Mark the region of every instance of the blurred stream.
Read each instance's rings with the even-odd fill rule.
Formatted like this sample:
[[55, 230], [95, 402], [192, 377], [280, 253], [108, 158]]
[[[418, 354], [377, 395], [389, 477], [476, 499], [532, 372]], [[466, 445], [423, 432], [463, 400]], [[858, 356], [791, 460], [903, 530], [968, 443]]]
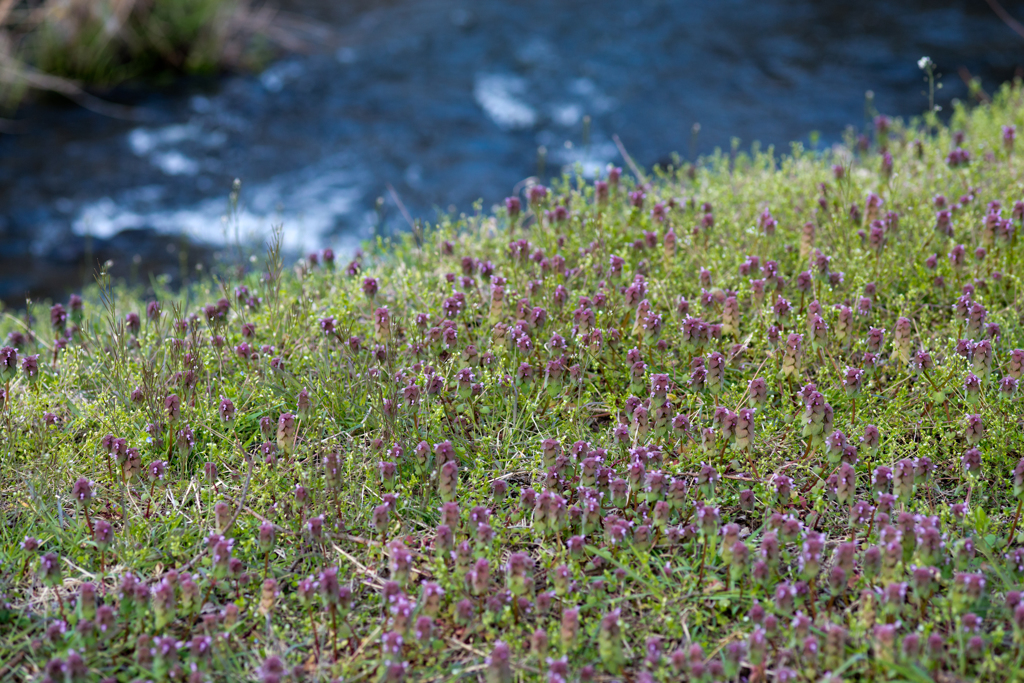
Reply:
[[[260, 74], [186, 80], [164, 89], [128, 86], [108, 96], [147, 115], [143, 123], [108, 118], [50, 99], [21, 109], [24, 133], [0, 136], [0, 299], [22, 303], [25, 296], [58, 296], [88, 280], [95, 262], [112, 259], [116, 275], [144, 280], [150, 272], [176, 273], [229, 251], [236, 234], [260, 240], [281, 223], [287, 248], [298, 254], [326, 246], [349, 252], [374, 229], [399, 230], [406, 225], [385, 188], [390, 181], [412, 214], [432, 221], [439, 210], [470, 211], [477, 198], [488, 208], [510, 193], [517, 182], [538, 171], [538, 146], [546, 147], [546, 174], [578, 161], [591, 174], [619, 156], [610, 136], [617, 133], [642, 165], [730, 146], [731, 137], [788, 150], [788, 143], [820, 130], [823, 145], [840, 139], [846, 125], [865, 126], [865, 90], [874, 91], [874, 106], [885, 115], [914, 116], [927, 106], [917, 59], [929, 54], [943, 73], [940, 103], [968, 94], [956, 70], [965, 66], [991, 93], [1023, 64], [1023, 42], [979, 0], [834, 1], [756, 0], [592, 0], [584, 1], [406, 0], [347, 2], [288, 0], [283, 8], [330, 26], [332, 38], [307, 54], [284, 57]], [[233, 178], [243, 181], [237, 222], [224, 222]], [[1024, 20], [1024, 3], [1004, 3], [1011, 13]], [[589, 145], [583, 145], [583, 117], [591, 117]]]

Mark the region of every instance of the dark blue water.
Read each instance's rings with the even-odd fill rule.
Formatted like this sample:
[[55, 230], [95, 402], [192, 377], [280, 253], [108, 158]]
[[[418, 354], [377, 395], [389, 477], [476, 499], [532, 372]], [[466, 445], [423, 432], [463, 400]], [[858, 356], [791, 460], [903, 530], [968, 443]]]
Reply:
[[[176, 274], [199, 258], [212, 259], [236, 238], [262, 240], [279, 223], [294, 254], [326, 245], [345, 251], [375, 231], [401, 229], [404, 223], [385, 185], [390, 182], [413, 215], [430, 220], [440, 211], [470, 209], [477, 198], [488, 208], [510, 193], [518, 181], [538, 172], [538, 147], [546, 148], [545, 174], [579, 162], [589, 174], [620, 158], [611, 138], [616, 133], [641, 165], [731, 146], [731, 138], [781, 147], [819, 130], [824, 144], [839, 140], [847, 125], [865, 125], [865, 91], [872, 90], [877, 111], [897, 116], [917, 116], [927, 104], [917, 58], [928, 54], [943, 72], [939, 103], [968, 94], [956, 70], [964, 66], [991, 91], [1024, 64], [1024, 40], [1004, 25], [981, 0], [949, 2], [691, 0], [460, 2], [455, 0], [345, 3], [293, 0], [286, 7], [331, 29], [309, 54], [283, 57], [261, 74], [186, 81], [162, 90], [135, 85], [107, 95], [136, 109], [140, 121], [116, 120], [55, 101], [37, 102], [18, 112], [25, 132], [0, 137], [0, 297], [13, 302], [27, 294], [52, 295], [89, 277], [92, 262], [112, 259], [117, 275], [144, 279], [148, 270]], [[242, 180], [241, 203], [233, 221], [223, 221], [233, 178]], [[1007, 9], [1024, 20], [1024, 3], [1006, 3]], [[591, 119], [587, 144], [583, 122]]]

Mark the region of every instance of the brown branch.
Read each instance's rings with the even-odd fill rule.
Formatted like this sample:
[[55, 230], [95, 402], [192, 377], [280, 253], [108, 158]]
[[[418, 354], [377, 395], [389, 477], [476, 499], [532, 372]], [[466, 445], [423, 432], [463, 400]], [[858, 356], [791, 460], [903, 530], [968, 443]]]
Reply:
[[389, 181], [386, 186], [399, 209], [403, 217], [412, 229], [415, 231], [416, 227], [413, 222], [411, 216], [394, 188]]
[[26, 654], [24, 650], [21, 650], [9, 660], [4, 665], [0, 670], [0, 678], [3, 678], [13, 671], [16, 666], [25, 658]]
[[614, 133], [613, 140], [624, 159], [641, 184], [646, 184], [647, 180], [625, 148], [618, 135]]
[[0, 0], [0, 25], [3, 25], [7, 17], [10, 13], [14, 6], [15, 0]]
[[1020, 36], [1024, 38], [1024, 26], [1010, 15], [997, 0], [986, 0], [988, 5], [1005, 24]]
[[[969, 90], [973, 88], [972, 78], [973, 78], [969, 70], [964, 66], [960, 66], [958, 69], [958, 74]], [[974, 94], [981, 101], [987, 103], [991, 103], [991, 97], [981, 88], [979, 83], [977, 90]]]
[[73, 81], [40, 72], [5, 55], [0, 55], [0, 81], [21, 82], [34, 89], [49, 91], [64, 95], [84, 108], [99, 114], [113, 118], [134, 121], [144, 120], [146, 116], [137, 109], [107, 102], [86, 92]]

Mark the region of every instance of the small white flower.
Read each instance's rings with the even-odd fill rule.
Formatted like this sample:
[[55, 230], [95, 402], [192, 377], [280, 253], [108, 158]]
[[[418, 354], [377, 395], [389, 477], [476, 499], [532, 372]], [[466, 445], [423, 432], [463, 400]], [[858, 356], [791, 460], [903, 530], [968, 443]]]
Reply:
[[929, 56], [922, 56], [917, 63], [920, 70], [926, 70], [935, 65]]

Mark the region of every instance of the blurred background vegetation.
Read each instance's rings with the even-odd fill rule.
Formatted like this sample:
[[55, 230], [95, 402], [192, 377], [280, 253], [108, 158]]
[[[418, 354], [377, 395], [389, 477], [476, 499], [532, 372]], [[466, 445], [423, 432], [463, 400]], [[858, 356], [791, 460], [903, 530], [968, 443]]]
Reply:
[[279, 28], [273, 27], [275, 12], [267, 6], [257, 7], [246, 0], [0, 0], [0, 104], [11, 111], [30, 90], [56, 91], [75, 99], [88, 97], [79, 87], [112, 87], [131, 79], [150, 79], [158, 82], [180, 74], [256, 68], [272, 57], [279, 46], [289, 40]]

